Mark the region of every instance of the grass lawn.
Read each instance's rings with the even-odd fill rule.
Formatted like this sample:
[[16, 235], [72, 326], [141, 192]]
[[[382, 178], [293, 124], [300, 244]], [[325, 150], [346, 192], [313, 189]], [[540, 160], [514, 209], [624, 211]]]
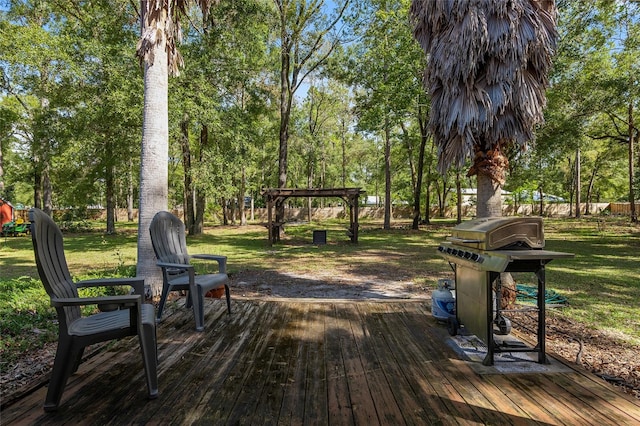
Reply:
[[[232, 275], [244, 270], [275, 270], [305, 273], [348, 267], [351, 272], [365, 271], [383, 276], [389, 268], [398, 271], [418, 285], [434, 288], [438, 278], [454, 276], [448, 263], [436, 255], [436, 247], [450, 232], [453, 221], [437, 221], [416, 231], [411, 230], [409, 222], [394, 222], [392, 230], [383, 231], [379, 222], [361, 222], [359, 243], [355, 245], [348, 241], [345, 222], [336, 221], [288, 226], [286, 240], [272, 247], [268, 245], [266, 229], [260, 225], [207, 227], [204, 235], [188, 238], [190, 253], [219, 253], [228, 255], [228, 272]], [[633, 226], [623, 219], [611, 218], [586, 218], [582, 219], [545, 219], [546, 249], [575, 253], [575, 258], [554, 261], [547, 268], [547, 287], [568, 298], [569, 306], [557, 309], [560, 314], [580, 322], [587, 328], [605, 330], [628, 344], [640, 345], [640, 227]], [[56, 339], [55, 313], [37, 277], [30, 237], [9, 237], [0, 239], [0, 371], [4, 371], [21, 353]], [[72, 275], [77, 279], [106, 276], [127, 276], [135, 274], [137, 232], [135, 223], [117, 223], [117, 234], [107, 236], [100, 231], [105, 225], [96, 222], [94, 232], [65, 235], [66, 255]], [[327, 229], [327, 244], [318, 246], [311, 244], [313, 229]]]

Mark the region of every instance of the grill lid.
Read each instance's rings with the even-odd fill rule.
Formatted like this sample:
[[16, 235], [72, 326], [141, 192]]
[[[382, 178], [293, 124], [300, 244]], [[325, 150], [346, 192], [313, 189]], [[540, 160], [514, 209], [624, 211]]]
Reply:
[[544, 249], [544, 239], [543, 222], [541, 217], [492, 217], [490, 218], [480, 218], [461, 223], [453, 229], [452, 235], [446, 239], [455, 244], [482, 250], [492, 250], [520, 248], [533, 249]]

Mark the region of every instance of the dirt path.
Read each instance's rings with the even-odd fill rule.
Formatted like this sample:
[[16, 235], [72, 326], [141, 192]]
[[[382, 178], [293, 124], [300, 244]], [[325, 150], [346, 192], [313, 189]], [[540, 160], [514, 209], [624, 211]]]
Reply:
[[284, 273], [273, 271], [245, 271], [232, 276], [232, 286], [238, 296], [245, 298], [302, 298], [325, 299], [430, 299], [430, 292], [428, 288], [419, 285], [405, 277], [382, 278], [377, 276], [367, 275], [350, 276], [334, 271], [317, 272], [312, 275], [303, 273]]

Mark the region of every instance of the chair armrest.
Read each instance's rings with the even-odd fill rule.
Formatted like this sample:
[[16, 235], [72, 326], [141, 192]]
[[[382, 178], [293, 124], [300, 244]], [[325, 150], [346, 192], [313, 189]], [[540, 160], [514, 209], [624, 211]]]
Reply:
[[121, 278], [112, 278], [92, 279], [79, 281], [74, 284], [79, 288], [107, 286], [113, 286], [126, 285], [131, 286], [134, 290], [134, 294], [144, 295], [144, 278], [134, 277], [125, 277]]
[[134, 295], [128, 295], [112, 296], [100, 297], [78, 298], [51, 298], [51, 305], [55, 307], [74, 306], [79, 306], [103, 304], [116, 304], [123, 307], [129, 307], [141, 304], [142, 300], [141, 295], [136, 294]]
[[226, 273], [226, 266], [227, 256], [222, 255], [200, 254], [190, 255], [191, 258], [206, 260], [212, 260], [218, 262], [219, 268], [219, 272], [222, 273]]

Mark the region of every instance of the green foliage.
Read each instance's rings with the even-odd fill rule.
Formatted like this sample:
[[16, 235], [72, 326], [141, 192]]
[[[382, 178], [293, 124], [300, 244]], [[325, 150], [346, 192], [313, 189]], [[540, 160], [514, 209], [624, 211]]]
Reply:
[[[577, 0], [566, 0], [558, 3], [559, 11], [559, 30], [561, 37], [554, 63], [551, 88], [548, 93], [548, 107], [545, 115], [546, 124], [539, 132], [535, 150], [537, 158], [543, 160], [544, 167], [532, 176], [539, 182], [564, 182], [557, 194], [567, 198], [575, 191], [573, 175], [576, 166], [567, 162], [579, 148], [582, 155], [581, 165], [583, 178], [580, 189], [591, 202], [599, 199], [616, 200], [629, 192], [628, 163], [638, 159], [629, 159], [626, 154], [629, 142], [628, 111], [630, 106], [634, 107], [637, 122], [637, 112], [640, 106], [638, 75], [638, 58], [640, 54], [640, 23], [637, 18], [640, 7], [637, 3], [625, 1], [617, 2], [585, 2]], [[527, 168], [526, 163], [519, 166]]]
[[[3, 273], [0, 279], [0, 349], [0, 371], [4, 372], [19, 357], [24, 353], [40, 347], [46, 343], [55, 342], [57, 338], [57, 315], [55, 309], [50, 306], [49, 297], [39, 279], [35, 278], [35, 267], [30, 239], [13, 239], [1, 248], [3, 253], [2, 269]], [[135, 250], [135, 239], [129, 238], [128, 249], [120, 247], [125, 240], [121, 237], [113, 236], [106, 237], [95, 229], [89, 222], [84, 222], [88, 225], [81, 237], [65, 237], [66, 254], [72, 268], [75, 261], [87, 262], [77, 271], [73, 271], [75, 280], [92, 279], [107, 277], [128, 277], [135, 276], [135, 266], [132, 262], [129, 251]], [[111, 287], [79, 288], [79, 296], [84, 297], [91, 297], [128, 294], [130, 288], [126, 286], [115, 286]], [[82, 307], [83, 316], [94, 313], [98, 310], [94, 304]], [[31, 272], [33, 276], [18, 276], [23, 272]], [[25, 269], [22, 265], [27, 262], [32, 267]], [[104, 262], [110, 257], [114, 258], [114, 262]]]
[[0, 302], [0, 342], [0, 371], [4, 373], [20, 355], [27, 351], [41, 346], [45, 343], [54, 341], [57, 337], [57, 316], [54, 308], [50, 306], [48, 297], [40, 281], [29, 277], [20, 277], [16, 278], [0, 279], [0, 292], [2, 296]]
[[[141, 70], [133, 52], [139, 33], [135, 3], [107, 0], [76, 7], [70, 2], [9, 2], [0, 14], [0, 146], [2, 151], [4, 195], [12, 201], [34, 206], [34, 185], [51, 196], [54, 208], [116, 203], [123, 208], [129, 197], [137, 201], [143, 101]], [[349, 8], [335, 30], [354, 37], [342, 46], [332, 44], [331, 62], [315, 68], [310, 60], [298, 76], [297, 84], [304, 80], [295, 95], [290, 126], [289, 181], [292, 186], [359, 186], [381, 197], [385, 184], [383, 127], [389, 129], [391, 194], [394, 201], [412, 202], [419, 145], [418, 107], [429, 108], [421, 78], [426, 58], [413, 38], [407, 16], [408, 0], [349, 2]], [[170, 80], [170, 149], [169, 178], [171, 207], [184, 204], [185, 175], [191, 176], [193, 188], [206, 191], [209, 217], [220, 217], [220, 202], [248, 195], [258, 198], [261, 189], [278, 183], [278, 161], [280, 37], [276, 8], [272, 1], [223, 1], [212, 9], [206, 22], [192, 10], [180, 50], [186, 61], [180, 77]], [[512, 152], [507, 188], [534, 188], [569, 199], [574, 193], [574, 157], [578, 146], [582, 151], [582, 192], [593, 200], [629, 200], [631, 191], [640, 192], [639, 177], [631, 185], [628, 176], [628, 108], [632, 105], [637, 128], [639, 107], [640, 3], [628, 1], [602, 1], [560, 0], [558, 25], [561, 36], [547, 97], [546, 124], [538, 129], [535, 148], [527, 153]], [[451, 174], [444, 179], [430, 170], [438, 154], [426, 147], [424, 180], [443, 200], [452, 183]], [[180, 124], [187, 117], [192, 166], [183, 170]], [[308, 53], [314, 42], [312, 27], [299, 44]], [[312, 129], [311, 110], [330, 118]], [[295, 14], [294, 2], [288, 1], [289, 18]], [[199, 138], [204, 127], [209, 131], [206, 139]], [[336, 33], [327, 34], [328, 47]], [[43, 186], [47, 172], [51, 187]], [[318, 58], [329, 52], [317, 50]], [[318, 21], [331, 18], [318, 14]]]

